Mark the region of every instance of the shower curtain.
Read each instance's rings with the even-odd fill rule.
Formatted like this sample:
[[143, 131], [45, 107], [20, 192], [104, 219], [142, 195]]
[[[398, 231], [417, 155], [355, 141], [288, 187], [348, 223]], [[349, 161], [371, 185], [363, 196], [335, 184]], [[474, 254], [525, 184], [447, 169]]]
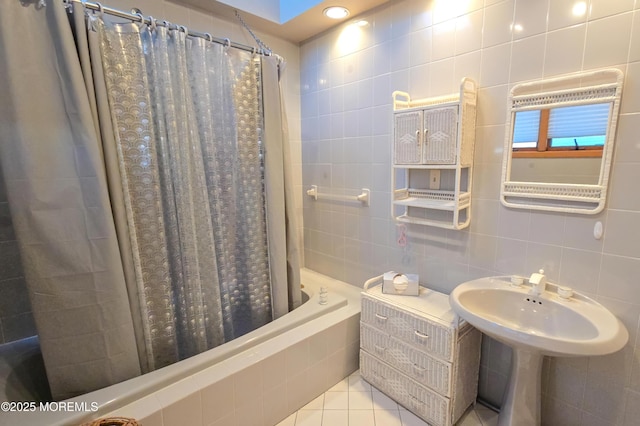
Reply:
[[[56, 400], [93, 390], [166, 365], [201, 352], [257, 328], [300, 304], [299, 266], [293, 217], [286, 129], [275, 60], [189, 36], [186, 28], [171, 30], [131, 23], [113, 24], [97, 15], [86, 19], [82, 5], [73, 4], [73, 35], [61, 3], [50, 0], [44, 9], [35, 2], [0, 1], [0, 55], [7, 59], [0, 73], [9, 102], [1, 107], [0, 150], [12, 215], [24, 217], [15, 223], [52, 394]], [[25, 33], [34, 49], [24, 56], [18, 46]], [[76, 366], [105, 369], [106, 373], [87, 374]], [[78, 293], [86, 296], [80, 310], [72, 309]], [[38, 76], [40, 90], [34, 94], [29, 78]], [[60, 332], [72, 321], [81, 331]], [[67, 349], [77, 352], [70, 359]]]

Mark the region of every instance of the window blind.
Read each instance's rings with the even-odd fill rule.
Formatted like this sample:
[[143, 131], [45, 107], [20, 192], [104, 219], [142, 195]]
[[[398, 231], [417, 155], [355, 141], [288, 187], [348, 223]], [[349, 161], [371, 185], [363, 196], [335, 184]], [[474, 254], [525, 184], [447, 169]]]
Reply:
[[597, 104], [583, 105], [567, 107], [555, 108], [551, 110], [549, 118], [548, 138], [576, 138], [588, 136], [604, 136], [606, 135], [611, 103], [601, 103]]
[[515, 115], [513, 143], [513, 148], [527, 148], [536, 147], [538, 138], [540, 118], [540, 110], [532, 110], [528, 111], [518, 111]]

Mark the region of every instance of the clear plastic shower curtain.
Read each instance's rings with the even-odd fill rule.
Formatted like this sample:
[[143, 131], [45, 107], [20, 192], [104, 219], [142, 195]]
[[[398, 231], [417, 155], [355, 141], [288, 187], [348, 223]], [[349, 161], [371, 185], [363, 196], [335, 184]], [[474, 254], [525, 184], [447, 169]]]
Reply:
[[270, 279], [265, 206], [263, 154], [261, 145], [262, 111], [259, 56], [188, 36], [185, 31], [131, 24], [111, 24], [95, 17], [100, 40], [106, 86], [118, 150], [118, 159], [142, 313], [149, 367], [155, 369], [209, 349], [259, 327], [272, 320]]

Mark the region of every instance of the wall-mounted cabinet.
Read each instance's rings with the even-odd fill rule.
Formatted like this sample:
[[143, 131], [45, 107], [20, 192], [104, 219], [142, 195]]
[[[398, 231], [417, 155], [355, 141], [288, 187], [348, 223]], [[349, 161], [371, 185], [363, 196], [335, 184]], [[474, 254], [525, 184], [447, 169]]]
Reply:
[[435, 98], [412, 100], [409, 94], [397, 91], [393, 93], [394, 111], [394, 127], [392, 185], [392, 215], [397, 221], [453, 229], [463, 229], [469, 225], [470, 217], [473, 159], [475, 138], [477, 87], [473, 80], [466, 78], [462, 80], [459, 93]]

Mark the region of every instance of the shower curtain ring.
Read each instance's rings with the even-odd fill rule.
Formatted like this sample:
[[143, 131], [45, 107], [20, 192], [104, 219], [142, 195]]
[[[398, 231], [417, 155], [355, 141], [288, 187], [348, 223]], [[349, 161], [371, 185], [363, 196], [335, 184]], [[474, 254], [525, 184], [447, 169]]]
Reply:
[[141, 12], [135, 13], [135, 15], [140, 19], [140, 23], [143, 24], [145, 23], [145, 19]]
[[179, 25], [181, 26], [178, 26], [178, 30], [184, 32], [186, 36], [189, 36], [189, 33], [187, 27], [183, 25]]
[[207, 32], [203, 34], [207, 37], [206, 38], [209, 42], [213, 42], [213, 38], [211, 34]]
[[100, 18], [104, 18], [104, 9], [103, 5], [99, 2], [96, 2], [97, 8], [98, 6], [98, 11]]
[[231, 42], [229, 38], [225, 38], [224, 40], [225, 44], [225, 48], [228, 49], [231, 47]]
[[156, 20], [150, 14], [148, 18], [150, 22], [150, 29], [151, 31], [155, 31], [157, 27], [156, 22]]
[[169, 21], [165, 20], [163, 20], [162, 23], [164, 27], [168, 30], [170, 30], [171, 23]]

